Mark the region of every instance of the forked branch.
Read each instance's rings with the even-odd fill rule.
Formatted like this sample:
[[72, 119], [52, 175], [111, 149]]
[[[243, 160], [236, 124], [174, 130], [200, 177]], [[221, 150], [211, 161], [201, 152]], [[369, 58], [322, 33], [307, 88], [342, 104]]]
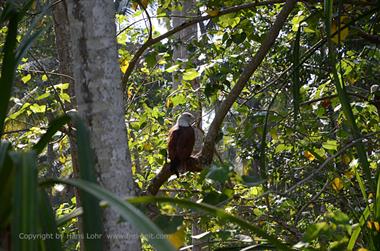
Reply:
[[[287, 0], [277, 17], [273, 25], [266, 35], [259, 49], [246, 66], [237, 82], [225, 99], [224, 99], [216, 113], [205, 138], [204, 145], [199, 156], [192, 157], [192, 165], [186, 165], [186, 167], [182, 167], [182, 171], [201, 171], [203, 166], [207, 166], [211, 164], [213, 157], [215, 142], [222, 123], [227, 113], [240, 94], [243, 89], [247, 84], [250, 78], [264, 59], [273, 45], [277, 37], [287, 18], [296, 4], [298, 0]], [[160, 172], [151, 182], [148, 189], [148, 192], [153, 195], [157, 193], [159, 189], [168, 179], [172, 174], [167, 165], [165, 165]]]

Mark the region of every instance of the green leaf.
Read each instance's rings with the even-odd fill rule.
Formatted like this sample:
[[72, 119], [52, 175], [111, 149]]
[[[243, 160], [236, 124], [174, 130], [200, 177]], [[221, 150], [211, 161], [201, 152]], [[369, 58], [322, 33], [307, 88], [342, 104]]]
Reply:
[[231, 38], [234, 43], [238, 45], [242, 43], [246, 38], [247, 36], [245, 32], [243, 32], [241, 33], [232, 35], [232, 38]]
[[69, 83], [62, 83], [58, 84], [54, 85], [54, 86], [56, 89], [60, 89], [62, 91], [69, 88]]
[[59, 95], [60, 99], [66, 102], [71, 102], [70, 97], [67, 93], [64, 93], [63, 92], [59, 93]]
[[47, 194], [43, 189], [39, 189], [38, 199], [39, 203], [39, 222], [42, 232], [52, 238], [47, 238], [43, 240], [42, 244], [46, 250], [62, 251], [61, 241], [59, 232], [58, 232], [54, 213]]
[[[107, 202], [111, 208], [118, 211], [122, 217], [136, 227], [137, 230], [144, 234], [148, 237], [152, 235], [155, 236], [162, 236], [163, 234], [161, 230], [156, 226], [142, 213], [128, 202], [122, 200], [112, 193], [91, 182], [80, 180], [70, 179], [72, 180], [54, 179], [50, 179], [40, 183], [43, 185], [47, 185], [52, 184], [61, 183], [74, 186], [98, 198]], [[173, 251], [175, 250], [168, 241], [167, 239], [163, 238], [148, 238], [148, 241], [158, 250], [164, 250]]]
[[32, 105], [28, 108], [34, 113], [44, 113], [46, 110], [46, 105], [39, 105], [36, 103]]
[[170, 67], [165, 70], [166, 72], [171, 73], [175, 71], [179, 68], [180, 64], [175, 64], [177, 65], [174, 65]]
[[36, 101], [44, 99], [50, 96], [50, 94], [51, 93], [47, 92], [41, 95], [36, 98]]
[[15, 179], [13, 191], [12, 218], [11, 232], [12, 242], [12, 250], [21, 250], [30, 251], [37, 250], [37, 245], [38, 243], [36, 239], [31, 239], [24, 238], [21, 236], [29, 235], [33, 235], [37, 234], [38, 205], [37, 204], [38, 199], [37, 196], [37, 177], [36, 156], [34, 152], [15, 153], [12, 153], [11, 157], [13, 161], [16, 173], [15, 174]]
[[206, 178], [211, 179], [217, 181], [218, 181], [221, 183], [223, 183], [228, 179], [229, 173], [228, 167], [221, 167], [213, 165], [209, 170], [206, 176]]
[[183, 79], [189, 81], [194, 79], [200, 76], [200, 73], [193, 68], [189, 68], [191, 69], [187, 69], [183, 74]]
[[238, 15], [237, 17], [235, 13], [232, 13], [224, 15], [218, 17], [218, 25], [219, 25], [224, 28], [230, 27], [233, 28], [240, 22], [240, 18]]
[[174, 96], [171, 100], [173, 104], [174, 107], [180, 105], [184, 104], [188, 101], [186, 101], [186, 97], [182, 94], [177, 94], [179, 95]]
[[317, 238], [321, 232], [326, 231], [327, 231], [329, 227], [327, 223], [325, 222], [319, 222], [321, 223], [317, 223], [310, 226], [309, 227], [306, 232], [303, 238], [305, 241], [310, 242]]
[[70, 117], [67, 115], [65, 115], [55, 119], [51, 122], [47, 131], [33, 147], [37, 154], [40, 154], [47, 145], [55, 133], [60, 129], [66, 124], [70, 121]]
[[217, 191], [213, 191], [209, 192], [204, 195], [203, 202], [212, 205], [219, 205], [219, 204], [227, 201], [228, 200], [228, 196], [224, 195], [226, 194], [215, 192]]
[[9, 224], [11, 211], [11, 204], [12, 192], [14, 180], [14, 169], [12, 165], [11, 159], [10, 159], [8, 154], [10, 149], [10, 143], [6, 142], [0, 142], [0, 199], [1, 203], [0, 210], [0, 231], [5, 228]]
[[354, 247], [357, 239], [359, 236], [362, 229], [368, 218], [370, 214], [370, 211], [369, 206], [367, 206], [360, 217], [359, 222], [359, 226], [353, 230], [353, 232], [350, 238], [349, 242], [347, 246], [347, 250], [353, 250]]
[[[337, 62], [337, 58], [335, 49], [334, 45], [332, 41], [332, 23], [331, 23], [333, 16], [333, 0], [325, 0], [324, 8], [325, 20], [325, 28], [327, 36], [328, 52], [328, 57], [330, 65], [332, 72], [334, 82], [338, 95], [340, 103], [342, 104], [343, 112], [349, 123], [355, 140], [361, 138], [361, 133], [356, 123], [355, 117], [352, 111], [349, 98], [346, 89], [342, 76], [338, 75]], [[362, 141], [358, 141], [355, 145], [359, 158], [361, 164], [365, 175], [367, 179], [372, 190], [376, 189], [374, 180], [372, 178], [371, 172], [366, 154], [366, 150], [365, 146]], [[367, 200], [367, 195], [365, 190], [361, 186], [361, 191], [366, 202]], [[380, 204], [375, 208], [377, 208], [376, 213], [380, 219]]]
[[328, 140], [322, 144], [322, 147], [328, 150], [337, 150], [338, 145], [336, 140]]
[[145, 60], [147, 64], [148, 69], [149, 68], [153, 68], [157, 63], [156, 56], [157, 58], [157, 52], [149, 52], [151, 53], [147, 53], [145, 57]]
[[29, 74], [25, 75], [25, 76], [21, 78], [22, 82], [25, 84], [31, 80], [31, 74]]
[[258, 176], [242, 176], [242, 179], [245, 185], [251, 187], [260, 185], [265, 183], [266, 180], [262, 179]]
[[177, 231], [183, 223], [183, 217], [181, 216], [174, 216], [164, 215], [160, 215], [154, 219], [154, 223], [166, 234], [171, 234]]
[[45, 82], [49, 79], [48, 78], [46, 74], [43, 74], [41, 78], [42, 81]]
[[279, 153], [285, 151], [291, 150], [293, 147], [290, 145], [280, 144], [278, 145], [277, 145], [275, 149], [275, 153]]
[[[73, 123], [76, 129], [77, 134], [76, 134], [78, 150], [79, 176], [84, 181], [91, 182], [95, 185], [97, 182], [94, 166], [94, 158], [90, 146], [89, 132], [81, 119], [76, 113], [71, 113], [70, 116]], [[92, 196], [92, 195], [81, 190], [80, 193], [80, 197], [84, 213], [82, 218], [83, 220], [83, 231], [86, 236], [101, 236], [102, 232], [102, 216], [99, 205], [99, 198]], [[103, 250], [102, 238], [84, 238], [84, 244], [87, 250]]]
[[137, 197], [128, 199], [129, 203], [138, 204], [142, 203], [146, 204], [151, 203], [170, 203], [178, 205], [189, 209], [196, 210], [209, 213], [209, 214], [231, 223], [235, 223], [236, 224], [244, 229], [248, 230], [260, 237], [266, 239], [270, 243], [276, 247], [276, 250], [292, 250], [290, 247], [283, 243], [279, 240], [273, 235], [267, 233], [261, 228], [256, 226], [245, 220], [231, 214], [227, 213], [223, 210], [219, 208], [207, 204], [201, 203], [193, 202], [189, 200], [164, 197], [145, 196], [143, 197]]
[[[228, 213], [221, 209], [204, 203], [193, 202], [189, 200], [165, 197], [147, 196], [137, 197], [127, 199], [128, 202], [134, 204], [164, 203], [170, 203], [178, 205], [188, 209], [197, 210], [202, 212], [206, 212], [213, 216], [217, 217], [220, 219], [236, 224], [244, 229], [248, 230], [260, 237], [268, 240], [268, 242], [272, 244], [279, 250], [292, 250], [290, 247], [283, 243], [279, 240], [273, 235], [267, 233], [261, 228], [251, 224], [250, 222]], [[61, 183], [72, 182], [72, 180], [64, 180], [53, 179], [43, 182], [45, 184], [55, 183], [56, 182]], [[83, 188], [89, 189], [85, 185]], [[77, 211], [75, 214], [81, 213]], [[166, 250], [164, 249], [157, 249], [160, 250]], [[112, 206], [111, 202], [110, 204], [111, 208]], [[66, 221], [67, 219], [70, 217], [66, 217]]]

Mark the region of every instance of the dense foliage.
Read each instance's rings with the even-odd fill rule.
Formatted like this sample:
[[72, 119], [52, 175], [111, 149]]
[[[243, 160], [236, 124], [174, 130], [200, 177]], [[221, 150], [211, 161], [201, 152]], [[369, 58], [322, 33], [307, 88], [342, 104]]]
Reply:
[[[301, 250], [380, 250], [380, 183], [379, 178], [380, 152], [380, 87], [380, 37], [379, 6], [376, 1], [327, 1], [323, 3], [316, 1], [300, 1], [291, 13], [269, 53], [250, 79], [228, 113], [220, 130], [213, 164], [199, 173], [187, 172], [179, 178], [172, 177], [161, 189], [159, 195], [176, 199], [155, 198], [131, 199], [131, 203], [158, 202], [159, 213], [155, 212], [153, 220], [175, 247], [190, 245], [193, 237], [211, 250], [238, 250], [249, 247], [265, 250], [276, 250], [285, 242], [289, 248]], [[166, 162], [167, 131], [182, 111], [202, 112], [202, 129], [206, 132], [223, 99], [227, 96], [242, 74], [248, 61], [257, 51], [283, 4], [270, 2], [221, 15], [223, 10], [250, 2], [238, 0], [224, 1], [196, 1], [196, 9], [183, 18], [184, 22], [200, 16], [210, 16], [197, 24], [198, 31], [183, 41], [174, 35], [151, 44], [141, 57], [123, 88], [126, 100], [125, 115], [128, 131], [134, 178], [141, 193], [145, 192], [149, 184]], [[70, 103], [69, 84], [60, 82], [50, 13], [52, 5], [49, 1], [36, 1], [20, 21], [17, 42], [22, 46], [24, 37], [38, 37], [26, 54], [22, 55], [16, 73], [16, 78], [2, 136], [16, 152], [32, 148], [47, 130], [48, 124], [65, 112], [66, 105]], [[138, 48], [149, 42], [150, 31], [154, 39], [170, 30], [174, 12], [182, 9], [181, 1], [161, 0], [152, 1], [116, 1], [116, 21], [120, 69], [125, 74]], [[68, 178], [72, 176], [72, 165], [67, 131], [57, 129], [47, 149], [38, 159], [38, 177]], [[76, 200], [72, 188], [56, 186], [48, 192], [57, 217], [73, 212]], [[78, 233], [76, 218], [60, 223], [60, 234]], [[0, 42], [4, 50], [2, 57], [6, 57], [5, 45], [11, 22], [7, 20], [1, 20]], [[64, 247], [69, 250], [79, 247], [76, 240], [62, 238]], [[207, 203], [222, 210], [211, 207], [200, 212], [193, 210], [198, 206], [188, 201]], [[174, 53], [180, 46], [188, 52], [187, 58], [175, 58]], [[94, 188], [93, 195], [106, 200], [102, 193]], [[108, 200], [116, 209], [123, 202]], [[199, 231], [195, 237], [192, 229], [195, 224]], [[147, 215], [151, 214], [148, 208], [141, 208]], [[144, 243], [144, 249], [151, 248], [148, 243]], [[7, 66], [3, 60], [2, 69]]]

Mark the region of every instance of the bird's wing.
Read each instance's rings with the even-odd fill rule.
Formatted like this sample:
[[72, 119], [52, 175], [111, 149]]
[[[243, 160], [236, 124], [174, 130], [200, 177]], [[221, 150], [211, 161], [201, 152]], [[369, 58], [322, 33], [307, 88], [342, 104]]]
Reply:
[[169, 159], [174, 160], [175, 156], [176, 156], [177, 148], [177, 142], [176, 144], [178, 137], [178, 128], [179, 127], [175, 126], [171, 128], [169, 132], [168, 143], [168, 149]]
[[169, 150], [169, 157], [172, 161], [176, 158], [180, 160], [183, 159], [187, 159], [191, 154], [194, 146], [195, 140], [195, 136], [194, 129], [191, 127], [174, 127], [170, 130], [169, 137], [169, 142], [168, 146]]

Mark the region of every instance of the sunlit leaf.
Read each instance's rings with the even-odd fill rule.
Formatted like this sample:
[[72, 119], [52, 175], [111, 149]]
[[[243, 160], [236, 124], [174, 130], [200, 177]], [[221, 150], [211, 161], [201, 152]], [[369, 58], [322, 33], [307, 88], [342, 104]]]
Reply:
[[166, 102], [166, 106], [167, 108], [173, 105], [173, 102], [171, 98], [169, 98], [171, 97], [167, 98]]
[[307, 241], [311, 241], [317, 238], [321, 232], [326, 231], [328, 228], [329, 227], [327, 223], [325, 222], [321, 222], [319, 223], [314, 224], [310, 226], [309, 226], [304, 236], [304, 240]]
[[168, 234], [168, 239], [171, 244], [177, 249], [184, 245], [185, 241], [186, 232], [185, 231], [185, 227], [182, 227], [174, 233], [169, 235]]
[[[330, 39], [336, 44], [338, 44], [340, 40], [340, 42], [342, 42], [346, 39], [349, 34], [349, 28], [347, 27], [345, 28], [340, 30], [340, 32], [339, 32]], [[337, 32], [338, 28], [338, 22], [336, 21], [332, 23], [331, 28], [331, 33], [333, 33]], [[342, 27], [345, 25], [344, 22], [345, 21], [347, 17], [340, 17], [340, 27]]]
[[48, 78], [46, 74], [43, 74], [41, 78], [41, 80], [45, 82], [46, 80], [47, 82]]
[[373, 225], [376, 231], [380, 232], [380, 226], [379, 222], [375, 221], [374, 220]]
[[316, 158], [315, 157], [310, 151], [306, 151], [305, 150], [304, 155], [308, 160], [312, 161]]
[[175, 71], [179, 68], [179, 66], [181, 65], [178, 64], [174, 65], [170, 67], [165, 70], [166, 72], [171, 73]]
[[218, 15], [219, 14], [219, 10], [215, 9], [207, 9], [206, 12], [209, 16], [214, 17]]
[[46, 105], [39, 105], [35, 103], [36, 104], [32, 104], [29, 108], [33, 113], [44, 113], [46, 110]]
[[56, 89], [60, 89], [61, 91], [69, 88], [69, 83], [62, 83], [58, 84], [54, 85], [54, 86]]
[[41, 95], [36, 98], [37, 101], [40, 100], [44, 99], [50, 96], [50, 94], [51, 93], [47, 92]]
[[177, 95], [171, 98], [171, 103], [172, 101], [173, 106], [182, 105], [180, 104], [185, 104], [186, 102], [186, 97], [184, 95], [180, 94], [178, 95]]
[[28, 75], [23, 76], [21, 79], [24, 84], [25, 84], [31, 80], [31, 74], [26, 74]]
[[339, 191], [343, 188], [343, 182], [341, 178], [337, 177], [335, 178], [334, 178], [332, 182], [332, 186], [334, 190]]
[[346, 165], [348, 165], [351, 161], [351, 157], [347, 154], [343, 154], [341, 157], [342, 162]]
[[231, 13], [229, 14], [220, 16], [218, 19], [218, 24], [222, 27], [224, 28], [229, 27], [233, 28], [240, 22], [240, 18], [238, 15], [237, 17], [235, 13]]
[[337, 141], [335, 140], [329, 140], [327, 141], [322, 144], [323, 148], [324, 148], [328, 150], [337, 150], [338, 144], [337, 146]]
[[70, 96], [66, 93], [62, 93], [64, 92], [60, 93], [59, 92], [59, 96], [61, 100], [67, 102], [71, 102]]
[[120, 67], [121, 71], [121, 72], [125, 74], [128, 68], [129, 64], [130, 63], [126, 60], [124, 60]]
[[197, 70], [196, 72], [196, 69], [190, 68], [192, 69], [187, 69], [183, 74], [183, 78], [184, 80], [188, 80], [189, 81], [194, 79], [199, 76], [200, 76], [200, 74]]

